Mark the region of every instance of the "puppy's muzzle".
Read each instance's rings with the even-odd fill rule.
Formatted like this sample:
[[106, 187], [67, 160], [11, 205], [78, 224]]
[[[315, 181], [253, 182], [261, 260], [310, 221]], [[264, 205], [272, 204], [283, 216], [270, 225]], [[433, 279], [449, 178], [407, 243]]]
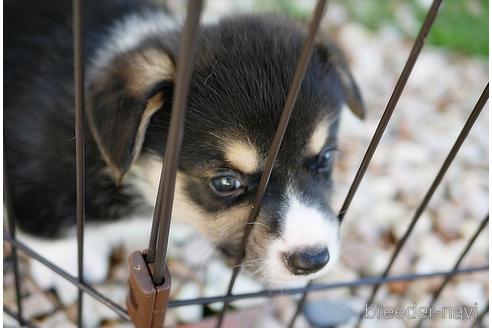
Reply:
[[306, 275], [317, 272], [323, 268], [329, 261], [330, 257], [328, 249], [325, 247], [317, 247], [315, 248], [305, 248], [293, 251], [293, 252], [284, 254], [287, 267], [289, 271], [296, 275]]

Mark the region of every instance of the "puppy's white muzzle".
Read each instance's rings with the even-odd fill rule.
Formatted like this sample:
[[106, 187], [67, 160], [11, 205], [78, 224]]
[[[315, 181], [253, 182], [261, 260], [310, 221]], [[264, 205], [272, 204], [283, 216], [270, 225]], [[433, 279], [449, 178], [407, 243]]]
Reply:
[[288, 282], [309, 280], [324, 275], [338, 260], [340, 248], [339, 242], [339, 224], [335, 215], [328, 215], [316, 207], [310, 204], [304, 204], [297, 196], [290, 196], [283, 221], [281, 236], [273, 241], [269, 247], [264, 272], [267, 280], [271, 282]]

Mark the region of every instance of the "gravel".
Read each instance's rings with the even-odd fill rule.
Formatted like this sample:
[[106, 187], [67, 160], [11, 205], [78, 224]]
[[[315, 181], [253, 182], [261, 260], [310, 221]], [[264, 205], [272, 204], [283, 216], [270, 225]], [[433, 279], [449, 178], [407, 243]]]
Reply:
[[[391, 121], [342, 226], [342, 257], [340, 263], [328, 276], [318, 279], [323, 282], [355, 279], [363, 276], [380, 274], [386, 265], [397, 240], [402, 236], [415, 210], [433, 179], [488, 79], [487, 61], [482, 58], [467, 57], [426, 46], [423, 51], [408, 82]], [[488, 210], [488, 111], [484, 110], [396, 262], [391, 273], [422, 272], [451, 269], [458, 256]], [[412, 45], [412, 40], [404, 39], [393, 27], [385, 27], [376, 32], [370, 32], [360, 25], [348, 21], [348, 15], [342, 5], [332, 4], [321, 28], [333, 33], [347, 55], [354, 75], [360, 86], [368, 109], [368, 118], [360, 122], [346, 109], [343, 114], [339, 140], [341, 151], [335, 173], [334, 208], [340, 207]], [[169, 266], [173, 275], [173, 297], [177, 299], [224, 294], [231, 271], [204, 241], [186, 228], [173, 227]], [[31, 283], [24, 290], [26, 314], [44, 327], [70, 327], [69, 318], [73, 318], [73, 308], [62, 309], [52, 292], [43, 293]], [[488, 280], [485, 273], [455, 277], [443, 292], [440, 301], [447, 306], [476, 306], [479, 311], [485, 307], [488, 299]], [[425, 305], [443, 279], [435, 278], [409, 283], [396, 283], [382, 287], [376, 298], [377, 304], [394, 306]], [[240, 312], [256, 306], [257, 320], [267, 327], [284, 326], [294, 311], [294, 298], [282, 296], [272, 300], [264, 299], [244, 300], [233, 304]], [[365, 288], [333, 290], [312, 294], [310, 298], [337, 302], [352, 315], [351, 321], [343, 327], [351, 327], [356, 316], [362, 311], [370, 289]], [[200, 321], [205, 313], [219, 310], [221, 305], [217, 303], [206, 308], [193, 306], [169, 310], [167, 325], [174, 326], [178, 323], [191, 323]], [[124, 305], [126, 264], [122, 262], [113, 263], [111, 280], [97, 287]], [[130, 327], [118, 320], [114, 314], [87, 298], [86, 310], [90, 310], [88, 327]], [[488, 238], [485, 230], [466, 258], [463, 265], [481, 265], [488, 262]], [[240, 8], [231, 4], [222, 9], [219, 1], [210, 1], [209, 17], [227, 12], [250, 10], [250, 1], [241, 2]], [[15, 309], [12, 274], [4, 269], [4, 303]], [[416, 323], [411, 320], [400, 321], [364, 320], [364, 327], [403, 327]], [[247, 292], [261, 289], [261, 285], [246, 275], [241, 275], [234, 292]], [[473, 320], [440, 320], [429, 320], [431, 327], [461, 327]], [[298, 320], [298, 327], [309, 326], [302, 316]], [[12, 321], [5, 315], [4, 327], [12, 327]], [[196, 252], [203, 252], [202, 261], [196, 263]], [[9, 250], [4, 249], [4, 260]]]

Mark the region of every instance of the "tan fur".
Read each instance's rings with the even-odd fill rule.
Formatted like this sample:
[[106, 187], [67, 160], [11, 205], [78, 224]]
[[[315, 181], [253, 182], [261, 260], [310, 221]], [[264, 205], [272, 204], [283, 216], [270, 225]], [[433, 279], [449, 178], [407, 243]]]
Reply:
[[[161, 106], [164, 100], [162, 94], [157, 94], [148, 100], [140, 121], [133, 151], [135, 155], [133, 164], [136, 162], [144, 141], [145, 133], [152, 116]], [[122, 172], [113, 161], [107, 152], [105, 147], [93, 122], [92, 112], [88, 110], [89, 125], [94, 139], [100, 150], [101, 154], [111, 171], [113, 177], [117, 183], [121, 183], [125, 178], [128, 172]]]
[[176, 181], [175, 196], [173, 210], [173, 218], [190, 224], [207, 237], [214, 242], [220, 242], [228, 239], [233, 240], [239, 240], [244, 230], [244, 228], [250, 208], [248, 205], [241, 205], [216, 216], [205, 211], [195, 204], [188, 196], [184, 188], [186, 179], [183, 174], [178, 173]]
[[252, 174], [260, 170], [260, 160], [259, 155], [257, 151], [251, 143], [237, 140], [229, 143], [225, 144], [224, 149], [225, 159], [235, 168], [247, 174]]
[[[113, 63], [114, 67], [110, 70], [104, 71], [94, 81], [91, 88], [94, 93], [104, 92], [108, 85], [111, 85], [112, 81], [115, 77], [125, 79], [125, 88], [124, 93], [141, 99], [145, 98], [154, 85], [160, 81], [174, 79], [175, 71], [174, 65], [171, 59], [165, 52], [155, 49], [147, 49], [115, 59]], [[159, 93], [148, 99], [144, 109], [140, 116], [136, 133], [135, 145], [132, 151], [132, 165], [139, 155], [144, 140], [145, 132], [148, 126], [151, 117], [161, 106], [164, 100], [163, 95]], [[118, 183], [122, 182], [127, 172], [123, 172], [115, 159], [110, 156], [109, 145], [104, 144], [96, 125], [94, 114], [92, 111], [91, 97], [88, 97], [88, 104], [87, 108], [89, 126], [103, 158], [110, 168], [114, 179]], [[140, 113], [142, 108], [135, 108], [135, 113]], [[121, 133], [134, 133], [134, 131], [124, 131]], [[115, 107], [118, 103], [118, 99], [114, 99]], [[106, 97], [110, 97], [109, 93]]]
[[144, 111], [142, 115], [142, 118], [138, 127], [137, 134], [135, 142], [135, 147], [133, 151], [135, 155], [133, 165], [137, 159], [142, 147], [144, 140], [146, 131], [149, 124], [152, 116], [162, 105], [164, 101], [164, 97], [160, 92], [152, 97], [148, 100]]
[[86, 112], [87, 116], [88, 125], [92, 135], [104, 160], [108, 166], [110, 170], [112, 178], [116, 181], [120, 181], [120, 180], [123, 175], [123, 173], [112, 159], [110, 155], [109, 155], [105, 146], [101, 139], [99, 132], [96, 126], [94, 116], [92, 111], [92, 107], [90, 104], [90, 96], [87, 102], [88, 104]]
[[144, 93], [149, 91], [157, 82], [164, 80], [172, 80], [175, 76], [175, 70], [174, 65], [170, 57], [165, 53], [156, 49], [148, 49], [136, 53], [128, 58], [128, 66], [125, 74], [127, 77], [127, 86], [130, 92], [135, 95], [140, 96]]
[[[133, 186], [142, 193], [149, 206], [154, 206], [156, 200], [162, 166], [162, 161], [156, 156], [146, 155], [140, 157], [132, 167], [129, 172], [126, 183]], [[175, 195], [173, 205], [173, 219], [194, 225], [195, 227], [199, 228], [201, 221], [205, 224], [208, 219], [212, 219], [212, 216], [208, 215], [202, 210], [188, 197], [184, 187], [186, 176], [178, 171], [176, 178]], [[198, 229], [204, 232], [203, 229]]]
[[139, 191], [145, 199], [149, 206], [154, 206], [155, 204], [160, 175], [162, 168], [162, 161], [157, 156], [147, 155], [140, 156], [138, 159], [130, 169], [125, 180], [125, 184], [131, 185]]
[[[191, 200], [185, 189], [187, 176], [178, 172], [176, 179], [175, 195], [173, 205], [173, 221], [189, 224], [191, 225], [215, 244], [219, 244], [223, 243], [235, 247], [239, 247], [251, 208], [250, 204], [246, 203], [241, 204], [218, 215], [214, 215], [207, 212], [202, 209]], [[162, 163], [158, 158], [150, 155], [146, 155], [140, 157], [130, 171], [126, 182], [131, 184], [140, 191], [151, 206], [155, 203]], [[254, 226], [246, 253], [246, 260], [262, 258], [271, 240], [270, 228], [265, 224], [261, 223], [261, 214]], [[208, 168], [203, 168], [199, 170], [202, 177], [211, 174]]]
[[[223, 244], [238, 250], [251, 209], [251, 204], [247, 203], [240, 204], [216, 215], [207, 212], [194, 203], [187, 193], [185, 187], [190, 177], [178, 171], [177, 175], [173, 207], [173, 222], [185, 223], [192, 226], [214, 244]], [[159, 158], [149, 155], [140, 157], [131, 169], [126, 181], [140, 191], [151, 206], [155, 203], [162, 164]], [[263, 223], [261, 213], [254, 225], [247, 247], [245, 262], [249, 270], [256, 271], [262, 268], [261, 262], [265, 260], [268, 247], [273, 240], [269, 226]], [[199, 176], [212, 176], [214, 172], [208, 167], [202, 167], [193, 172]], [[258, 272], [261, 278], [263, 272]]]
[[316, 128], [310, 138], [308, 146], [308, 154], [310, 155], [314, 155], [319, 154], [325, 144], [328, 137], [329, 129], [329, 125], [327, 121], [323, 120]]
[[[217, 245], [227, 245], [233, 250], [238, 250], [242, 239], [251, 209], [251, 205], [246, 203], [241, 204], [217, 215], [213, 215], [206, 212], [199, 208], [187, 195], [184, 189], [185, 181], [185, 176], [178, 173], [173, 211], [173, 218], [190, 224], [213, 243]], [[254, 224], [246, 250], [246, 256], [243, 262], [247, 264], [249, 270], [256, 271], [262, 267], [260, 262], [265, 259], [265, 255], [272, 240], [272, 236], [269, 226], [263, 223], [260, 215]], [[234, 259], [227, 259], [232, 266]], [[263, 273], [259, 272], [260, 278]]]

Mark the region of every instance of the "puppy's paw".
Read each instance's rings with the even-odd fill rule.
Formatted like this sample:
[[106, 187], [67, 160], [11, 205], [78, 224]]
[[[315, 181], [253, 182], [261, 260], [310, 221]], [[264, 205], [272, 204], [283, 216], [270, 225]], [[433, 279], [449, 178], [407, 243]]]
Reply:
[[[54, 240], [43, 240], [36, 238], [22, 236], [21, 240], [38, 253], [74, 277], [78, 277], [77, 242], [75, 238], [71, 238]], [[97, 283], [105, 280], [107, 276], [109, 267], [109, 258], [111, 250], [110, 244], [92, 243], [88, 237], [84, 247], [84, 281], [87, 283]], [[41, 289], [45, 289], [54, 288], [63, 304], [67, 305], [72, 303], [76, 300], [78, 292], [75, 286], [52, 270], [35, 260], [30, 260], [30, 266], [32, 277]]]

